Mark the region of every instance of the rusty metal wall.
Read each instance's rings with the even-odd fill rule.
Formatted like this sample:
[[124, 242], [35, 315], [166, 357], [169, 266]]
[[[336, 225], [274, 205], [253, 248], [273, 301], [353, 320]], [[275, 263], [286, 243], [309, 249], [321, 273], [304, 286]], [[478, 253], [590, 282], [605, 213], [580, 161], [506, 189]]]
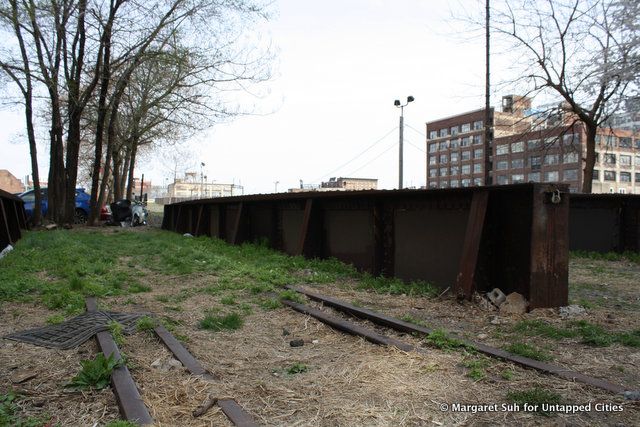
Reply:
[[[476, 291], [486, 291], [498, 286], [506, 293], [517, 291], [529, 299], [532, 308], [566, 304], [568, 275], [568, 215], [569, 207], [567, 187], [532, 183], [519, 185], [436, 190], [367, 191], [258, 195], [191, 201], [165, 206], [163, 229], [221, 238], [232, 244], [260, 241], [289, 254], [323, 258], [334, 257], [376, 275], [394, 276], [406, 280], [424, 280], [468, 298]], [[551, 192], [560, 189], [561, 199], [552, 201]]]
[[0, 251], [10, 244], [13, 245], [22, 237], [22, 230], [27, 229], [26, 216], [24, 209], [24, 202], [20, 198], [0, 189]]
[[609, 252], [640, 251], [640, 195], [610, 194], [572, 194], [570, 198], [569, 242], [571, 250], [594, 251], [604, 253]]

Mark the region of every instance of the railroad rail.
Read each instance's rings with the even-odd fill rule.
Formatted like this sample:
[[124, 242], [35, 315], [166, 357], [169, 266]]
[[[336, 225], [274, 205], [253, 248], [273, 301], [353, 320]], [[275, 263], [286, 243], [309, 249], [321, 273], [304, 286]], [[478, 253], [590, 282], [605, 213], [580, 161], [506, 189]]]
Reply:
[[[629, 390], [623, 386], [567, 369], [560, 366], [538, 361], [483, 344], [459, 337], [454, 337], [460, 342], [490, 357], [497, 358], [545, 373], [554, 375], [570, 381], [576, 381], [617, 394], [623, 394]], [[298, 287], [288, 286], [287, 288], [295, 291], [327, 306], [355, 317], [365, 319], [381, 326], [387, 327], [400, 332], [430, 335], [434, 330], [378, 313], [368, 309], [356, 306], [332, 297], [324, 295]], [[404, 351], [414, 351], [416, 347], [396, 339], [382, 335], [367, 328], [327, 314], [321, 310], [301, 304], [284, 300], [284, 304], [302, 313], [307, 314], [337, 329], [351, 334], [361, 336], [373, 343], [396, 347]]]

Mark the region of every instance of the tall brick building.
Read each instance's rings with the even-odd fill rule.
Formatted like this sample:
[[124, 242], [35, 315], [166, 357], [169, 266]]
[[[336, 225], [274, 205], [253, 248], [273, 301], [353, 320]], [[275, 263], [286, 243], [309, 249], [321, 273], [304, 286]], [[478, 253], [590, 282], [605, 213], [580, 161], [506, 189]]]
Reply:
[[0, 172], [0, 189], [13, 194], [18, 193], [24, 192], [25, 190], [23, 183], [17, 178], [7, 170], [3, 169]]
[[[573, 121], [568, 114], [550, 117], [540, 120], [532, 109], [530, 100], [522, 97], [508, 96], [503, 98], [503, 111], [496, 113], [492, 107], [490, 114], [494, 138], [491, 147], [489, 172], [493, 184], [499, 185], [526, 182], [563, 182], [569, 184], [572, 192], [580, 191], [583, 178], [584, 158], [586, 154], [586, 132], [581, 124], [570, 125]], [[451, 188], [478, 185], [484, 185], [484, 124], [485, 110], [481, 109], [427, 123], [427, 188]], [[592, 191], [597, 193], [610, 192], [640, 194], [640, 136], [629, 130], [601, 129], [596, 139], [596, 155]]]

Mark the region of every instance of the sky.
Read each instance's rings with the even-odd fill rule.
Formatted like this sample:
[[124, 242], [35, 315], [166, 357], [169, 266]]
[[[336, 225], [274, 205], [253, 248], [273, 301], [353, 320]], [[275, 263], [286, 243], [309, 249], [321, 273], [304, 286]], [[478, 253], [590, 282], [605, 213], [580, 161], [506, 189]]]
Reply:
[[[398, 130], [400, 110], [393, 105], [396, 98], [404, 103], [409, 94], [416, 99], [404, 109], [404, 187], [421, 187], [426, 181], [425, 122], [484, 107], [484, 39], [471, 31], [471, 25], [458, 18], [463, 3], [468, 13], [482, 16], [484, 2], [432, 0], [276, 0], [271, 19], [256, 29], [274, 46], [277, 53], [273, 66], [273, 78], [256, 90], [266, 95], [258, 98], [246, 95], [239, 96], [238, 103], [251, 103], [256, 114], [241, 116], [227, 123], [222, 123], [184, 143], [180, 149], [189, 153], [196, 172], [202, 171], [210, 182], [242, 184], [245, 194], [279, 192], [304, 184], [318, 184], [332, 177], [378, 178], [380, 189], [398, 188]], [[31, 172], [21, 109], [0, 111], [0, 169], [7, 169], [20, 179]], [[137, 177], [142, 173], [156, 186], [172, 180], [174, 174], [156, 156], [148, 155], [137, 166]], [[47, 173], [47, 145], [45, 137], [38, 150], [41, 176]], [[494, 73], [499, 80], [502, 58], [497, 54]], [[492, 103], [497, 105], [501, 94], [492, 93]]]

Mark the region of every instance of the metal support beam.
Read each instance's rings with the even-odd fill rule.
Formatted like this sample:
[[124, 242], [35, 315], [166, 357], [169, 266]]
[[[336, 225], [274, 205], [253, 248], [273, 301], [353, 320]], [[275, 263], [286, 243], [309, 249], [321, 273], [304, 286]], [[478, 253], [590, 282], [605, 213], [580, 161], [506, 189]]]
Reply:
[[240, 202], [238, 207], [236, 216], [234, 219], [234, 223], [233, 227], [232, 234], [229, 241], [232, 244], [238, 244], [238, 238], [240, 234], [241, 230], [243, 211], [243, 204], [244, 203]]
[[470, 300], [474, 291], [475, 275], [480, 245], [486, 213], [489, 195], [488, 191], [480, 191], [473, 194], [467, 225], [458, 276], [456, 281], [455, 288], [457, 295], [463, 295], [466, 299]]
[[313, 204], [313, 199], [306, 199], [305, 206], [303, 215], [303, 219], [300, 232], [300, 237], [297, 251], [297, 255], [302, 255], [304, 252], [305, 244], [307, 240], [309, 233], [309, 228], [310, 220], [312, 212]]

